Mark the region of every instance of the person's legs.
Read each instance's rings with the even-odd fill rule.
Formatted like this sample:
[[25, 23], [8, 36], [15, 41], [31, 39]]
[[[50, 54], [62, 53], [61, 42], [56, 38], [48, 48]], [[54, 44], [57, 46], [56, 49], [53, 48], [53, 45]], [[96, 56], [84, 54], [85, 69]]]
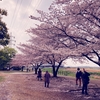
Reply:
[[85, 85], [83, 83], [82, 90], [82, 94], [84, 94]]
[[45, 88], [46, 86], [46, 81], [45, 83]]
[[81, 87], [81, 77], [79, 80], [79, 87]]
[[78, 78], [76, 78], [76, 85], [78, 85]]
[[49, 81], [47, 84], [47, 87], [49, 87]]
[[41, 75], [40, 80], [42, 80], [42, 76]]
[[85, 84], [85, 94], [88, 95], [87, 90], [87, 88], [88, 84]]

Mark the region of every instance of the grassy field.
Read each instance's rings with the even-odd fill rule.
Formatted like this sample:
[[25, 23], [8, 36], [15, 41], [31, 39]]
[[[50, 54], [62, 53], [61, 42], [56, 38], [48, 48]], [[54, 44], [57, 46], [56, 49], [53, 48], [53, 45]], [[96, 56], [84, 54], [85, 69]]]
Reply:
[[0, 74], [0, 82], [4, 81], [5, 79], [5, 77], [2, 73], [1, 71]]
[[4, 77], [2, 76], [0, 76], [0, 82], [4, 81]]
[[[63, 76], [68, 76], [75, 77], [75, 75], [77, 70], [78, 69], [74, 67], [66, 68], [68, 67], [64, 68], [60, 68], [58, 72], [58, 76], [62, 75]], [[85, 68], [86, 71], [90, 73], [90, 78], [93, 79], [100, 79], [100, 68], [94, 68], [90, 67], [92, 68]], [[8, 73], [6, 74], [11, 73], [18, 73], [16, 72], [23, 73], [29, 73], [33, 71], [28, 72], [24, 71], [25, 72], [17, 71], [4, 71], [3, 73]], [[50, 67], [48, 68], [42, 68], [42, 69], [43, 72], [47, 71], [51, 73], [52, 73], [52, 68]], [[4, 80], [4, 76], [2, 74], [2, 72], [1, 71], [0, 78], [0, 82]], [[80, 68], [82, 72], [82, 70], [84, 68]]]
[[[70, 76], [75, 77], [76, 71], [77, 68], [60, 68], [58, 72], [58, 76], [61, 75], [66, 76]], [[85, 68], [86, 71], [90, 73], [90, 78], [96, 79], [100, 79], [100, 68]], [[47, 69], [51, 74], [52, 72], [52, 68], [43, 68], [42, 70], [44, 73]], [[82, 72], [82, 68], [80, 68], [81, 70]]]

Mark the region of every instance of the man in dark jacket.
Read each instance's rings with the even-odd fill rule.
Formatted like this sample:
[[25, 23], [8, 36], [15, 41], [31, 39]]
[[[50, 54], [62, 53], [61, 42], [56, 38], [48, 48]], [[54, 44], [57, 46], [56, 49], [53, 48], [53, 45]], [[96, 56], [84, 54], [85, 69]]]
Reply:
[[89, 78], [90, 74], [88, 72], [87, 73], [83, 67], [82, 80], [83, 84], [82, 89], [82, 94], [86, 93], [84, 94], [88, 95], [87, 89], [89, 82]]

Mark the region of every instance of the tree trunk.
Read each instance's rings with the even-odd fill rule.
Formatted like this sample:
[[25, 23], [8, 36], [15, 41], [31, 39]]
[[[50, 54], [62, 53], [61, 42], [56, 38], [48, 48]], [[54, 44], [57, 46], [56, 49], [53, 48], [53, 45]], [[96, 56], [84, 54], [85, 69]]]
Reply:
[[38, 68], [35, 68], [35, 74], [37, 74], [37, 72]]
[[57, 77], [57, 73], [56, 72], [54, 64], [52, 67], [53, 75], [53, 77]]
[[53, 70], [53, 77], [57, 77], [57, 74], [60, 67], [63, 61], [64, 60], [60, 61], [59, 65], [57, 67], [54, 65], [52, 66]]

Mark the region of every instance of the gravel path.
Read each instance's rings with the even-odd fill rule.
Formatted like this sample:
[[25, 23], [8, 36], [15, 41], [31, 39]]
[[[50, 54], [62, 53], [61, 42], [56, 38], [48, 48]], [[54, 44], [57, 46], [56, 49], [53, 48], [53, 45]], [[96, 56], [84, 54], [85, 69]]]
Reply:
[[75, 79], [71, 79], [67, 77], [51, 78], [50, 87], [51, 88], [46, 88], [45, 89], [43, 79], [42, 81], [38, 81], [36, 78], [36, 75], [32, 74], [33, 73], [28, 74], [24, 73], [25, 74], [21, 73], [9, 73], [7, 75], [7, 73], [2, 75], [5, 77], [5, 81], [0, 83], [0, 100], [100, 100], [100, 95], [99, 97], [100, 91], [100, 89], [98, 84], [92, 82], [89, 86], [89, 94], [88, 96], [84, 95], [81, 95], [81, 88], [76, 87], [75, 83]]

